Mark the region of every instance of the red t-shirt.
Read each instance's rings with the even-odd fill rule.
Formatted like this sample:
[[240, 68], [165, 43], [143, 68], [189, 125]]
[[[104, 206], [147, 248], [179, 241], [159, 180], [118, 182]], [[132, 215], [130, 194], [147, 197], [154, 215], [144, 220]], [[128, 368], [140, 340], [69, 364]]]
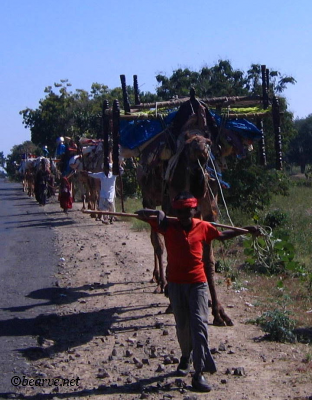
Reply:
[[206, 282], [207, 278], [205, 273], [203, 259], [203, 242], [209, 243], [214, 239], [220, 236], [220, 232], [212, 225], [208, 222], [193, 218], [191, 230], [187, 232], [183, 230], [179, 221], [168, 221], [167, 229], [165, 230], [159, 228], [156, 220], [150, 220], [148, 221], [154, 230], [160, 233], [164, 236], [167, 252], [167, 278], [168, 282], [181, 283], [195, 283]]

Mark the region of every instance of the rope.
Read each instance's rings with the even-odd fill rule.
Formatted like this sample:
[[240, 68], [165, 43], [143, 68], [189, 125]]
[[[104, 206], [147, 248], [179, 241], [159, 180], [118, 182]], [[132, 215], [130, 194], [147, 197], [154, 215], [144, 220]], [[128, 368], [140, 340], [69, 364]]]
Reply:
[[[229, 212], [224, 196], [221, 183], [220, 182], [217, 171], [215, 165], [211, 156], [209, 158], [211, 162], [215, 173], [216, 179], [218, 183], [219, 188], [222, 199], [226, 212], [226, 214], [229, 220], [231, 225], [234, 226], [234, 224], [230, 217]], [[209, 184], [208, 182], [208, 186], [213, 197], [214, 199], [215, 197]], [[216, 202], [216, 204], [220, 215], [221, 217], [221, 212]]]
[[[210, 192], [211, 197], [214, 201], [216, 196], [214, 196], [213, 192], [209, 184], [209, 180], [207, 180], [207, 185]], [[200, 168], [202, 171], [204, 178], [205, 180], [205, 172], [198, 158], [197, 161]], [[215, 200], [215, 204], [217, 208], [219, 216], [220, 214], [221, 216], [221, 214], [220, 210], [216, 201]], [[207, 146], [209, 147], [208, 144]]]
[[192, 105], [191, 99], [190, 101], [189, 99], [190, 106], [193, 114], [195, 114], [194, 109]]
[[257, 226], [260, 232], [261, 244], [256, 236], [252, 235], [252, 242], [251, 246], [255, 253], [257, 258], [257, 263], [262, 266], [263, 266], [269, 270], [273, 267], [276, 260], [276, 256], [274, 250], [274, 243], [271, 238], [272, 236], [272, 229], [269, 227], [265, 227]]

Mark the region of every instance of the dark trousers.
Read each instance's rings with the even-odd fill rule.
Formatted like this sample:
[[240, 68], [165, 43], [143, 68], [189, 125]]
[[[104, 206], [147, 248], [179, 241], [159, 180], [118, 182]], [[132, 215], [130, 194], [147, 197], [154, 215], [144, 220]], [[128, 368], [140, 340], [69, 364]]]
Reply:
[[175, 319], [177, 336], [183, 357], [190, 357], [193, 350], [193, 362], [194, 368], [196, 373], [204, 372], [208, 372], [212, 373], [216, 372], [216, 366], [209, 349], [208, 344], [208, 283], [182, 284], [169, 282], [168, 287], [169, 297]]

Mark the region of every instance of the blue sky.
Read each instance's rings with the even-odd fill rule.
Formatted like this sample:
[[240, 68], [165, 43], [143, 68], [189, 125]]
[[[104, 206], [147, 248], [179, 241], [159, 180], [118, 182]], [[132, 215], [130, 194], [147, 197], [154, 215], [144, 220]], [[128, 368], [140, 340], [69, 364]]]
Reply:
[[19, 111], [27, 107], [37, 109], [40, 99], [45, 97], [44, 88], [66, 78], [72, 85], [72, 90], [79, 89], [90, 90], [92, 83], [97, 82], [112, 88], [120, 85], [119, 74], [126, 74], [127, 84], [132, 84], [132, 74], [137, 74], [141, 90], [154, 92], [156, 85], [155, 75], [161, 72], [169, 77], [175, 69], [188, 67], [193, 70], [200, 70], [205, 65], [212, 66], [220, 59], [228, 59], [234, 68], [246, 71], [253, 63], [264, 64], [270, 69], [292, 76], [297, 80], [297, 84], [289, 87], [285, 93], [290, 109], [296, 117], [303, 118], [312, 113], [312, 104], [309, 100], [312, 92], [312, 53], [311, 49], [312, 29], [312, 0], [266, 0], [255, 2], [244, 0], [231, 1], [225, 0], [219, 2], [207, 0], [158, 0], [151, 2], [144, 0], [119, 1], [103, 0], [0, 0], [0, 31], [1, 45], [0, 80], [1, 84], [0, 105], [0, 151], [7, 155], [13, 146], [30, 139], [30, 131], [24, 128]]

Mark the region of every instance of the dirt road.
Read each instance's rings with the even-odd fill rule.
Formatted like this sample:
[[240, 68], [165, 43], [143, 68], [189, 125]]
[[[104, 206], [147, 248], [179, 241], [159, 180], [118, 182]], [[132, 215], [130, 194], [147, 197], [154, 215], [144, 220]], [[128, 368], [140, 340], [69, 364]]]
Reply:
[[[38, 347], [29, 349], [27, 355], [37, 373], [31, 376], [38, 385], [19, 387], [26, 399], [103, 399], [107, 400], [124, 399], [196, 399], [207, 398], [224, 400], [261, 399], [312, 399], [312, 363], [303, 362], [311, 352], [311, 347], [303, 344], [284, 344], [262, 341], [263, 331], [245, 322], [258, 315], [256, 300], [248, 289], [237, 292], [227, 288], [225, 282], [217, 286], [222, 303], [235, 323], [235, 327], [215, 327], [210, 325], [210, 345], [218, 367], [218, 373], [207, 377], [214, 390], [208, 394], [195, 393], [190, 386], [191, 376], [181, 379], [174, 375], [180, 355], [176, 340], [173, 316], [164, 314], [169, 301], [162, 295], [153, 293], [156, 284], [150, 283], [153, 266], [153, 254], [148, 232], [134, 232], [129, 222], [118, 221], [108, 227], [80, 212], [81, 204], [76, 203], [68, 216], [62, 214], [56, 202], [45, 207], [47, 217], [56, 219], [53, 227], [58, 237], [56, 247], [59, 257], [59, 270], [55, 278], [55, 286], [50, 290], [51, 301], [57, 305], [57, 314], [40, 316], [37, 320], [36, 329]], [[218, 281], [223, 282], [222, 276], [218, 276]], [[57, 378], [58, 382], [52, 382], [52, 378]]]

